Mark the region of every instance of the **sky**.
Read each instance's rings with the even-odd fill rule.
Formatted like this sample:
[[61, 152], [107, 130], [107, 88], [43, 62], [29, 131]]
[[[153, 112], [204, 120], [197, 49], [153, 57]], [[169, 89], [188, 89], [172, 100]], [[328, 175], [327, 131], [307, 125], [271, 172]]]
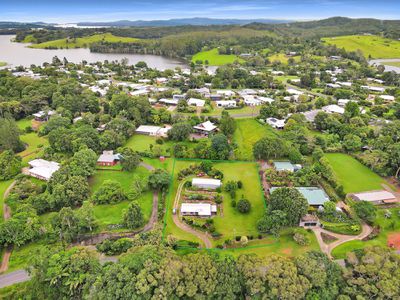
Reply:
[[358, 18], [365, 17], [383, 19], [400, 19], [400, 0], [296, 0], [285, 0], [281, 1], [275, 0], [250, 0], [246, 1], [230, 0], [203, 0], [199, 1], [183, 0], [47, 0], [0, 0], [0, 21], [13, 21], [30, 22], [39, 21], [59, 23], [70, 23], [82, 21], [148, 20], [161, 20], [175, 18], [205, 17], [214, 18], [259, 19], [310, 20], [321, 19], [334, 16], [342, 16]]

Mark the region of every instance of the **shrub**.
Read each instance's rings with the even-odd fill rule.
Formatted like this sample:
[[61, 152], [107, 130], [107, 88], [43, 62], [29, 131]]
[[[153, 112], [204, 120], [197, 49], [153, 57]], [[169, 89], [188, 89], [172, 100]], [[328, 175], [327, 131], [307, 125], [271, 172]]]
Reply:
[[299, 230], [295, 230], [293, 236], [293, 240], [298, 244], [302, 246], [305, 246], [310, 244], [310, 240], [308, 236], [307, 236], [305, 232]]
[[245, 214], [249, 212], [251, 208], [251, 203], [248, 201], [250, 200], [244, 199], [243, 198], [239, 200], [236, 206], [237, 210], [241, 213]]

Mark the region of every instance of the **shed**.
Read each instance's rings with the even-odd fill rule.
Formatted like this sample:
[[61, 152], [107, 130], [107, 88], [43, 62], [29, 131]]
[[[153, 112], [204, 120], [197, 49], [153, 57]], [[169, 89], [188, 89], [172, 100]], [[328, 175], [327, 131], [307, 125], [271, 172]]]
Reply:
[[183, 203], [182, 202], [180, 211], [182, 215], [187, 216], [196, 216], [209, 217], [217, 212], [217, 208], [216, 205], [212, 205], [208, 203]]
[[207, 178], [193, 178], [192, 181], [192, 186], [203, 189], [216, 189], [220, 187], [221, 187], [221, 180], [217, 179]]
[[384, 204], [389, 203], [398, 202], [396, 196], [392, 193], [388, 191], [384, 190], [379, 190], [375, 191], [372, 191], [359, 193], [355, 193], [351, 195], [352, 198], [357, 201], [365, 201], [370, 202], [377, 205], [378, 204]]

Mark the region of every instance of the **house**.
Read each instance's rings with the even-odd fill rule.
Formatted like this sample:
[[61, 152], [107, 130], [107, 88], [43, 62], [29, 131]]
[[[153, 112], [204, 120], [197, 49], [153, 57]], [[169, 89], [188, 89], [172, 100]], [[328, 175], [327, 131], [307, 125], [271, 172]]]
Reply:
[[235, 95], [235, 92], [234, 92], [230, 90], [217, 90], [216, 94], [221, 95], [222, 95], [226, 98], [227, 98], [231, 97]]
[[217, 179], [207, 178], [193, 178], [192, 181], [192, 186], [197, 188], [204, 189], [216, 189], [220, 187], [221, 187], [221, 180]]
[[285, 91], [289, 94], [292, 95], [299, 95], [297, 96], [304, 94], [304, 92], [291, 88], [289, 88]]
[[383, 99], [385, 102], [391, 102], [395, 101], [395, 97], [390, 95], [379, 95], [379, 98]]
[[345, 110], [344, 108], [334, 104], [330, 105], [329, 105], [322, 107], [322, 110], [326, 112], [327, 113], [331, 113], [344, 114]]
[[302, 113], [305, 117], [307, 121], [313, 123], [317, 114], [323, 110], [317, 109], [313, 109], [315, 110], [305, 111], [307, 112], [302, 112]]
[[50, 117], [57, 114], [55, 111], [51, 110], [47, 111], [49, 112], [41, 111], [38, 112], [33, 114], [34, 117], [36, 121], [48, 121]]
[[328, 83], [325, 85], [329, 88], [340, 88], [341, 86], [341, 85], [334, 83]]
[[35, 159], [27, 163], [32, 167], [28, 170], [28, 174], [31, 176], [39, 179], [48, 181], [52, 177], [53, 173], [57, 171], [60, 167], [59, 163], [51, 161], [49, 161], [41, 159]]
[[[330, 201], [328, 196], [325, 192], [325, 191], [318, 187], [296, 187], [296, 188], [303, 196], [307, 201], [310, 206], [312, 206], [317, 207], [322, 206], [328, 201]], [[271, 187], [270, 189], [270, 193], [273, 193], [275, 190], [281, 188], [279, 187]]]
[[186, 216], [187, 216], [211, 217], [210, 216], [217, 213], [217, 207], [218, 206], [207, 203], [182, 203], [180, 209], [181, 215]]
[[290, 163], [292, 162], [284, 161], [274, 161], [273, 164], [276, 170], [279, 171], [285, 171], [294, 172], [300, 169], [301, 169], [301, 165], [295, 164]]
[[368, 86], [362, 85], [364, 86], [360, 86], [362, 87], [360, 88], [367, 89], [370, 91], [382, 93], [386, 90], [385, 89], [384, 87]]
[[336, 83], [342, 86], [347, 87], [351, 87], [352, 86], [352, 82], [341, 82], [337, 81]]
[[276, 129], [283, 129], [285, 125], [285, 120], [283, 119], [278, 119], [270, 117], [266, 119], [267, 124], [268, 124], [272, 127]]
[[343, 99], [339, 99], [337, 104], [341, 107], [345, 107], [347, 103], [352, 102], [356, 102], [355, 100]]
[[209, 97], [210, 95], [210, 90], [208, 88], [204, 87], [200, 88], [194, 89], [194, 91], [200, 94], [204, 97]]
[[168, 79], [164, 77], [158, 77], [160, 78], [156, 78], [156, 83], [159, 84], [164, 84], [168, 82]]
[[187, 105], [199, 107], [204, 107], [206, 102], [205, 100], [194, 98], [190, 98], [190, 100], [189, 98], [187, 102], [189, 104]]
[[174, 106], [178, 105], [179, 100], [175, 99], [169, 99], [164, 98], [160, 99], [157, 101], [166, 105], [174, 105]]
[[146, 89], [139, 89], [131, 92], [129, 92], [129, 95], [134, 96], [138, 96], [145, 95], [149, 94], [149, 91]]
[[172, 127], [164, 127], [148, 125], [140, 125], [135, 131], [136, 133], [146, 135], [160, 137], [166, 137], [168, 132], [171, 128]]
[[174, 94], [173, 96], [173, 100], [179, 100], [177, 101], [181, 100], [185, 100], [185, 95], [183, 94]]
[[398, 202], [396, 196], [392, 193], [388, 191], [384, 190], [378, 190], [376, 191], [372, 191], [359, 193], [355, 193], [351, 195], [350, 196], [356, 201], [365, 201], [370, 202], [376, 205], [383, 204]]
[[276, 100], [273, 99], [268, 97], [258, 96], [257, 99], [258, 100], [262, 102], [263, 103], [268, 103], [270, 104]]
[[210, 97], [211, 100], [214, 101], [221, 101], [224, 97], [223, 95], [219, 94], [211, 94]]
[[317, 216], [312, 214], [306, 214], [301, 218], [299, 223], [299, 227], [308, 228], [322, 227]]
[[196, 132], [207, 135], [217, 130], [217, 126], [211, 122], [209, 121], [207, 121], [193, 127], [194, 128]]
[[221, 101], [217, 101], [215, 102], [217, 107], [224, 108], [235, 108], [236, 106], [236, 101], [232, 100], [223, 100]]
[[248, 106], [258, 106], [262, 104], [263, 103], [252, 95], [243, 95], [244, 103]]
[[114, 154], [112, 150], [110, 151], [103, 151], [103, 154], [101, 154], [97, 161], [97, 165], [102, 166], [113, 166], [117, 164], [120, 159], [120, 154]]

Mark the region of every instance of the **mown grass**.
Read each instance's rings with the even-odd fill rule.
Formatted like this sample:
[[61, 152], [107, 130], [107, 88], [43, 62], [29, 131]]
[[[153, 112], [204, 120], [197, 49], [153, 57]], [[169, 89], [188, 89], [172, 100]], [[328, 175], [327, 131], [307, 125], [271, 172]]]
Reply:
[[389, 209], [392, 214], [391, 218], [389, 219], [385, 217], [386, 209], [379, 209], [377, 215], [375, 222], [375, 226], [380, 226], [380, 231], [379, 235], [375, 238], [371, 240], [367, 241], [356, 240], [344, 243], [340, 245], [333, 249], [332, 253], [333, 257], [337, 259], [341, 258], [345, 258], [347, 253], [358, 249], [362, 249], [368, 246], [376, 246], [387, 247], [388, 237], [391, 233], [398, 233], [400, 230], [400, 214], [399, 216], [400, 208], [392, 208], [394, 209]]
[[104, 41], [104, 42], [115, 43], [121, 43], [119, 42], [127, 43], [131, 43], [140, 41], [140, 39], [135, 38], [114, 36], [113, 34], [109, 33], [102, 34], [97, 34], [80, 38], [72, 39], [60, 39], [31, 45], [28, 47], [41, 49], [52, 48], [88, 48], [91, 44]]
[[48, 142], [47, 138], [43, 137], [39, 137], [36, 132], [32, 132], [20, 136], [21, 141], [26, 144], [26, 149], [18, 154], [18, 155], [22, 157], [23, 166], [27, 166], [27, 164], [30, 160], [34, 159], [39, 156], [40, 156], [46, 146], [48, 146]]
[[324, 155], [328, 160], [332, 167], [337, 177], [338, 181], [343, 187], [345, 193], [352, 193], [383, 189], [382, 184], [386, 183], [386, 181], [378, 175], [352, 157], [348, 155], [340, 153], [328, 153]]
[[237, 119], [236, 121], [237, 127], [233, 137], [233, 141], [239, 146], [235, 151], [235, 155], [238, 160], [254, 160], [253, 149], [254, 144], [259, 140], [264, 137], [269, 136], [273, 136], [277, 135], [276, 131], [269, 126], [260, 124], [259, 122], [253, 119]]
[[195, 63], [198, 61], [202, 61], [203, 64], [206, 64], [206, 61], [208, 61], [208, 65], [217, 66], [234, 63], [235, 61], [244, 62], [242, 61], [244, 60], [237, 56], [232, 54], [230, 55], [223, 55], [219, 54], [218, 50], [219, 49], [215, 48], [210, 50], [197, 53], [192, 57], [192, 62]]
[[339, 48], [343, 48], [348, 51], [354, 51], [361, 50], [366, 58], [370, 57], [375, 58], [396, 58], [400, 57], [400, 41], [385, 38], [373, 35], [353, 35], [349, 36], [343, 36], [327, 38], [321, 39], [328, 44], [334, 44]]
[[291, 57], [286, 55], [287, 54], [281, 53], [277, 53], [279, 54], [274, 54], [268, 57], [268, 58], [270, 62], [279, 61], [283, 64], [287, 64], [289, 59], [292, 58], [293, 58], [295, 62], [300, 62], [301, 58], [300, 56], [295, 56]]

